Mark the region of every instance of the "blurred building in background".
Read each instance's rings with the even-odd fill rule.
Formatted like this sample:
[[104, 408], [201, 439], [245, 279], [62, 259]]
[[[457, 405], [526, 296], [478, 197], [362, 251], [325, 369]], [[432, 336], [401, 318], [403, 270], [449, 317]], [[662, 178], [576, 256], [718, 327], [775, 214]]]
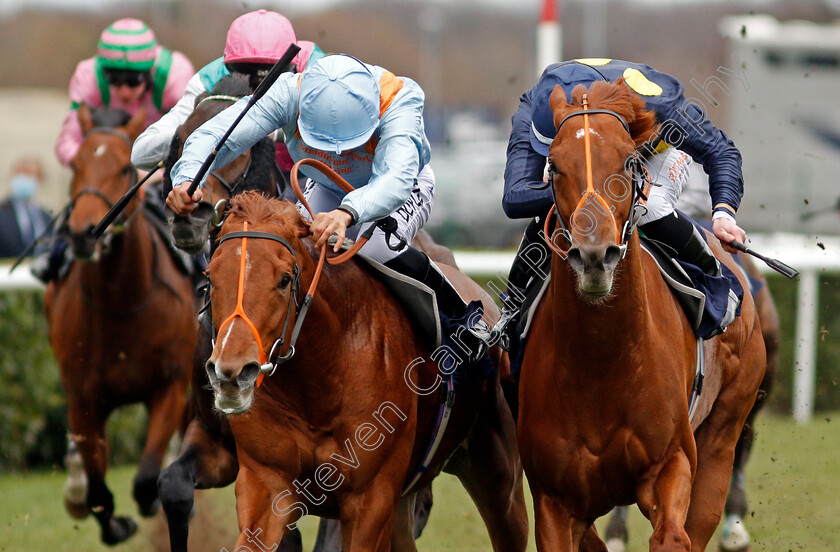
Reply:
[[725, 17], [719, 27], [727, 42], [729, 67], [745, 76], [747, 87], [736, 82], [725, 91], [719, 87], [713, 93], [730, 94], [728, 125], [731, 136], [742, 152], [746, 187], [749, 199], [739, 211], [739, 221], [749, 229], [767, 231], [778, 230], [815, 233], [838, 233], [838, 227], [835, 215], [826, 211], [827, 216], [808, 216], [814, 211], [835, 203], [840, 191], [840, 111], [836, 108], [840, 93], [840, 24], [821, 25], [806, 21], [781, 22], [767, 15]]

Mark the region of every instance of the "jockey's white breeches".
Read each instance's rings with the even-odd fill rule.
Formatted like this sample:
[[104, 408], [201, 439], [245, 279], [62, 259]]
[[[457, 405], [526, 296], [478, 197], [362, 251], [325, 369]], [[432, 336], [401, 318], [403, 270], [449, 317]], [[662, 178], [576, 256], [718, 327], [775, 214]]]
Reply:
[[[433, 204], [435, 177], [430, 165], [426, 165], [417, 176], [410, 198], [391, 215], [397, 222], [397, 234], [410, 244], [416, 235], [429, 218]], [[322, 185], [308, 178], [303, 193], [314, 213], [330, 211], [341, 205], [341, 197]], [[361, 253], [383, 264], [403, 252], [405, 247], [395, 251], [386, 245], [386, 234], [377, 227], [368, 242], [360, 249]], [[366, 222], [348, 228], [346, 237], [354, 240], [376, 222]], [[308, 220], [312, 220], [300, 201], [297, 205], [299, 212]], [[391, 245], [397, 246], [397, 238], [391, 238]]]

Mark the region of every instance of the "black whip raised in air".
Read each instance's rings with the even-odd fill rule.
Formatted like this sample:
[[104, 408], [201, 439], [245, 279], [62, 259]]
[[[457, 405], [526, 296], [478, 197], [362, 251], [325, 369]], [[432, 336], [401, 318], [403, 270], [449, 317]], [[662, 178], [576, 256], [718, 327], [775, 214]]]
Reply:
[[275, 64], [264, 79], [259, 84], [250, 98], [247, 104], [232, 124], [221, 138], [211, 154], [207, 157], [194, 178], [188, 190], [188, 196], [192, 196], [217, 156], [218, 152], [232, 132], [252, 106], [262, 97], [299, 52], [300, 47], [295, 44], [291, 44], [280, 59]]

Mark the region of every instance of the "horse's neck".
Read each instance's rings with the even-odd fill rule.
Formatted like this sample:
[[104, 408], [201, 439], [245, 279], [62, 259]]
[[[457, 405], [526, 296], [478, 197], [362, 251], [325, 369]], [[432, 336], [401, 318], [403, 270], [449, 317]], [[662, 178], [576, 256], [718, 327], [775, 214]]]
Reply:
[[652, 318], [649, 312], [648, 291], [638, 238], [634, 237], [629, 245], [627, 254], [617, 269], [612, 286], [613, 296], [606, 302], [598, 304], [585, 301], [578, 294], [576, 277], [566, 261], [555, 255], [552, 261], [551, 292], [556, 353], [579, 357], [584, 355], [593, 361], [600, 359], [610, 362], [638, 350], [638, 345], [652, 329]]
[[[152, 288], [156, 259], [156, 253], [151, 230], [145, 218], [145, 214], [141, 211], [128, 222], [124, 232], [114, 238], [110, 248], [97, 263], [82, 263], [82, 279], [85, 292], [90, 296], [109, 304], [126, 307], [143, 302]], [[143, 209], [143, 205], [138, 205], [137, 209]]]

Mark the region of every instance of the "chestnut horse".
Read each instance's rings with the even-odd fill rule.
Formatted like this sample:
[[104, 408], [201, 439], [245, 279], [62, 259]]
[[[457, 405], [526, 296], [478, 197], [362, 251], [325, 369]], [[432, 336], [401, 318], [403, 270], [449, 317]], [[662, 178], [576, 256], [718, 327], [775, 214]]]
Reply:
[[[110, 451], [105, 430], [108, 415], [119, 406], [142, 402], [149, 412], [148, 435], [132, 491], [143, 516], [153, 515], [159, 505], [156, 482], [166, 446], [184, 419], [191, 353], [195, 344], [196, 327], [190, 277], [180, 272], [167, 251], [167, 245], [146, 219], [141, 199], [135, 198], [99, 242], [91, 234], [92, 229], [137, 179], [137, 172], [130, 162], [131, 144], [141, 130], [145, 115], [142, 111], [120, 126], [95, 125], [89, 108], [79, 107], [79, 118], [85, 137], [72, 163], [71, 195], [74, 205], [64, 230], [76, 260], [65, 279], [50, 283], [44, 298], [50, 341], [59, 366], [63, 387], [68, 399], [70, 437], [83, 462], [88, 489], [75, 487], [65, 498], [70, 514], [81, 518], [92, 512], [100, 525], [103, 542], [116, 545], [136, 532], [136, 524], [130, 517], [114, 517], [114, 498], [104, 482]], [[84, 477], [75, 474], [74, 482], [84, 484]]]
[[[213, 393], [208, 384], [205, 364], [212, 352], [213, 328], [200, 323], [194, 356], [190, 405], [191, 420], [184, 438], [180, 457], [163, 471], [158, 484], [163, 508], [168, 520], [171, 550], [182, 552], [187, 550], [190, 517], [194, 502], [194, 490], [227, 486], [235, 481], [238, 468], [234, 438], [226, 419], [214, 410]], [[193, 216], [173, 218], [173, 229], [176, 245], [188, 251], [201, 250], [208, 237], [214, 238], [218, 230], [214, 223], [224, 215], [227, 201], [234, 195], [251, 190], [259, 191], [268, 197], [279, 197], [282, 175], [276, 170], [266, 170], [269, 166], [274, 167], [274, 147], [269, 143], [261, 142], [228, 165], [212, 172], [205, 182], [205, 196]], [[180, 156], [184, 143], [189, 135], [206, 121], [233, 104], [238, 97], [248, 93], [248, 79], [234, 73], [220, 81], [212, 91], [196, 97], [194, 111], [178, 129], [171, 144], [166, 164], [168, 172]], [[424, 229], [415, 238], [414, 245], [436, 260], [454, 267], [455, 261], [450, 250], [435, 243]], [[315, 550], [322, 552], [341, 551], [340, 530], [322, 522]], [[296, 552], [302, 548], [299, 531], [294, 531], [280, 543], [279, 552]], [[431, 491], [426, 489], [425, 505], [418, 505], [426, 514], [431, 502]], [[415, 520], [417, 532], [426, 524], [424, 518]]]
[[[650, 551], [703, 551], [720, 519], [737, 442], [764, 373], [765, 353], [755, 307], [749, 293], [745, 293], [740, 315], [721, 336], [705, 341], [706, 375], [694, 418], [689, 416], [689, 402], [695, 378], [696, 341], [690, 324], [652, 259], [641, 249], [637, 232], [625, 232], [638, 196], [628, 178], [638, 167], [635, 150], [655, 133], [656, 118], [620, 79], [614, 83], [595, 82], [588, 91], [577, 86], [570, 105], [562, 88], [557, 86], [549, 99], [558, 131], [550, 148], [551, 183], [559, 221], [569, 230], [555, 232], [550, 283], [534, 318], [521, 372], [518, 429], [519, 447], [535, 506], [538, 551], [607, 550], [591, 524], [615, 506], [636, 502], [653, 526]], [[738, 270], [715, 238], [708, 241], [721, 263]], [[568, 241], [572, 246], [565, 252], [558, 246]], [[744, 275], [737, 272], [746, 291]]]
[[[325, 265], [292, 356], [257, 388], [265, 355], [264, 345], [288, 335], [300, 315], [299, 292], [316, 279], [316, 261], [306, 224], [293, 205], [248, 193], [235, 197], [209, 268], [213, 318], [218, 337], [206, 369], [215, 394], [215, 406], [226, 413], [236, 441], [239, 468], [236, 489], [240, 536], [237, 547], [258, 538], [270, 549], [307, 513], [340, 519], [345, 551], [416, 550], [412, 530], [413, 496], [401, 497], [407, 482], [412, 480], [430, 442], [442, 399], [437, 366], [422, 359], [442, 359], [416, 337], [403, 311], [381, 283], [355, 260], [339, 265]], [[448, 460], [447, 468], [458, 475], [478, 506], [496, 551], [524, 550], [528, 535], [520, 466], [515, 447], [513, 421], [496, 379], [457, 389], [449, 423], [428, 469], [410, 490], [424, 487]], [[465, 296], [478, 297], [482, 290], [463, 274], [440, 265]], [[497, 347], [491, 352], [497, 365], [507, 360]], [[288, 345], [270, 354], [288, 356]]]
[[[763, 407], [771, 391], [777, 371], [778, 359], [778, 348], [780, 339], [779, 318], [775, 303], [764, 277], [748, 255], [740, 255], [741, 266], [748, 275], [761, 283], [760, 289], [754, 293], [755, 307], [757, 311], [766, 352], [766, 369], [754, 404], [748, 416], [737, 444], [730, 484], [724, 511], [725, 519], [724, 530], [718, 547], [724, 552], [746, 552], [750, 549], [751, 539], [745, 527], [745, 520], [748, 509], [745, 480], [745, 467], [750, 454], [755, 434], [754, 423], [757, 414]], [[609, 552], [624, 552], [629, 537], [626, 525], [627, 521], [627, 508], [622, 506], [615, 508], [604, 533]]]

